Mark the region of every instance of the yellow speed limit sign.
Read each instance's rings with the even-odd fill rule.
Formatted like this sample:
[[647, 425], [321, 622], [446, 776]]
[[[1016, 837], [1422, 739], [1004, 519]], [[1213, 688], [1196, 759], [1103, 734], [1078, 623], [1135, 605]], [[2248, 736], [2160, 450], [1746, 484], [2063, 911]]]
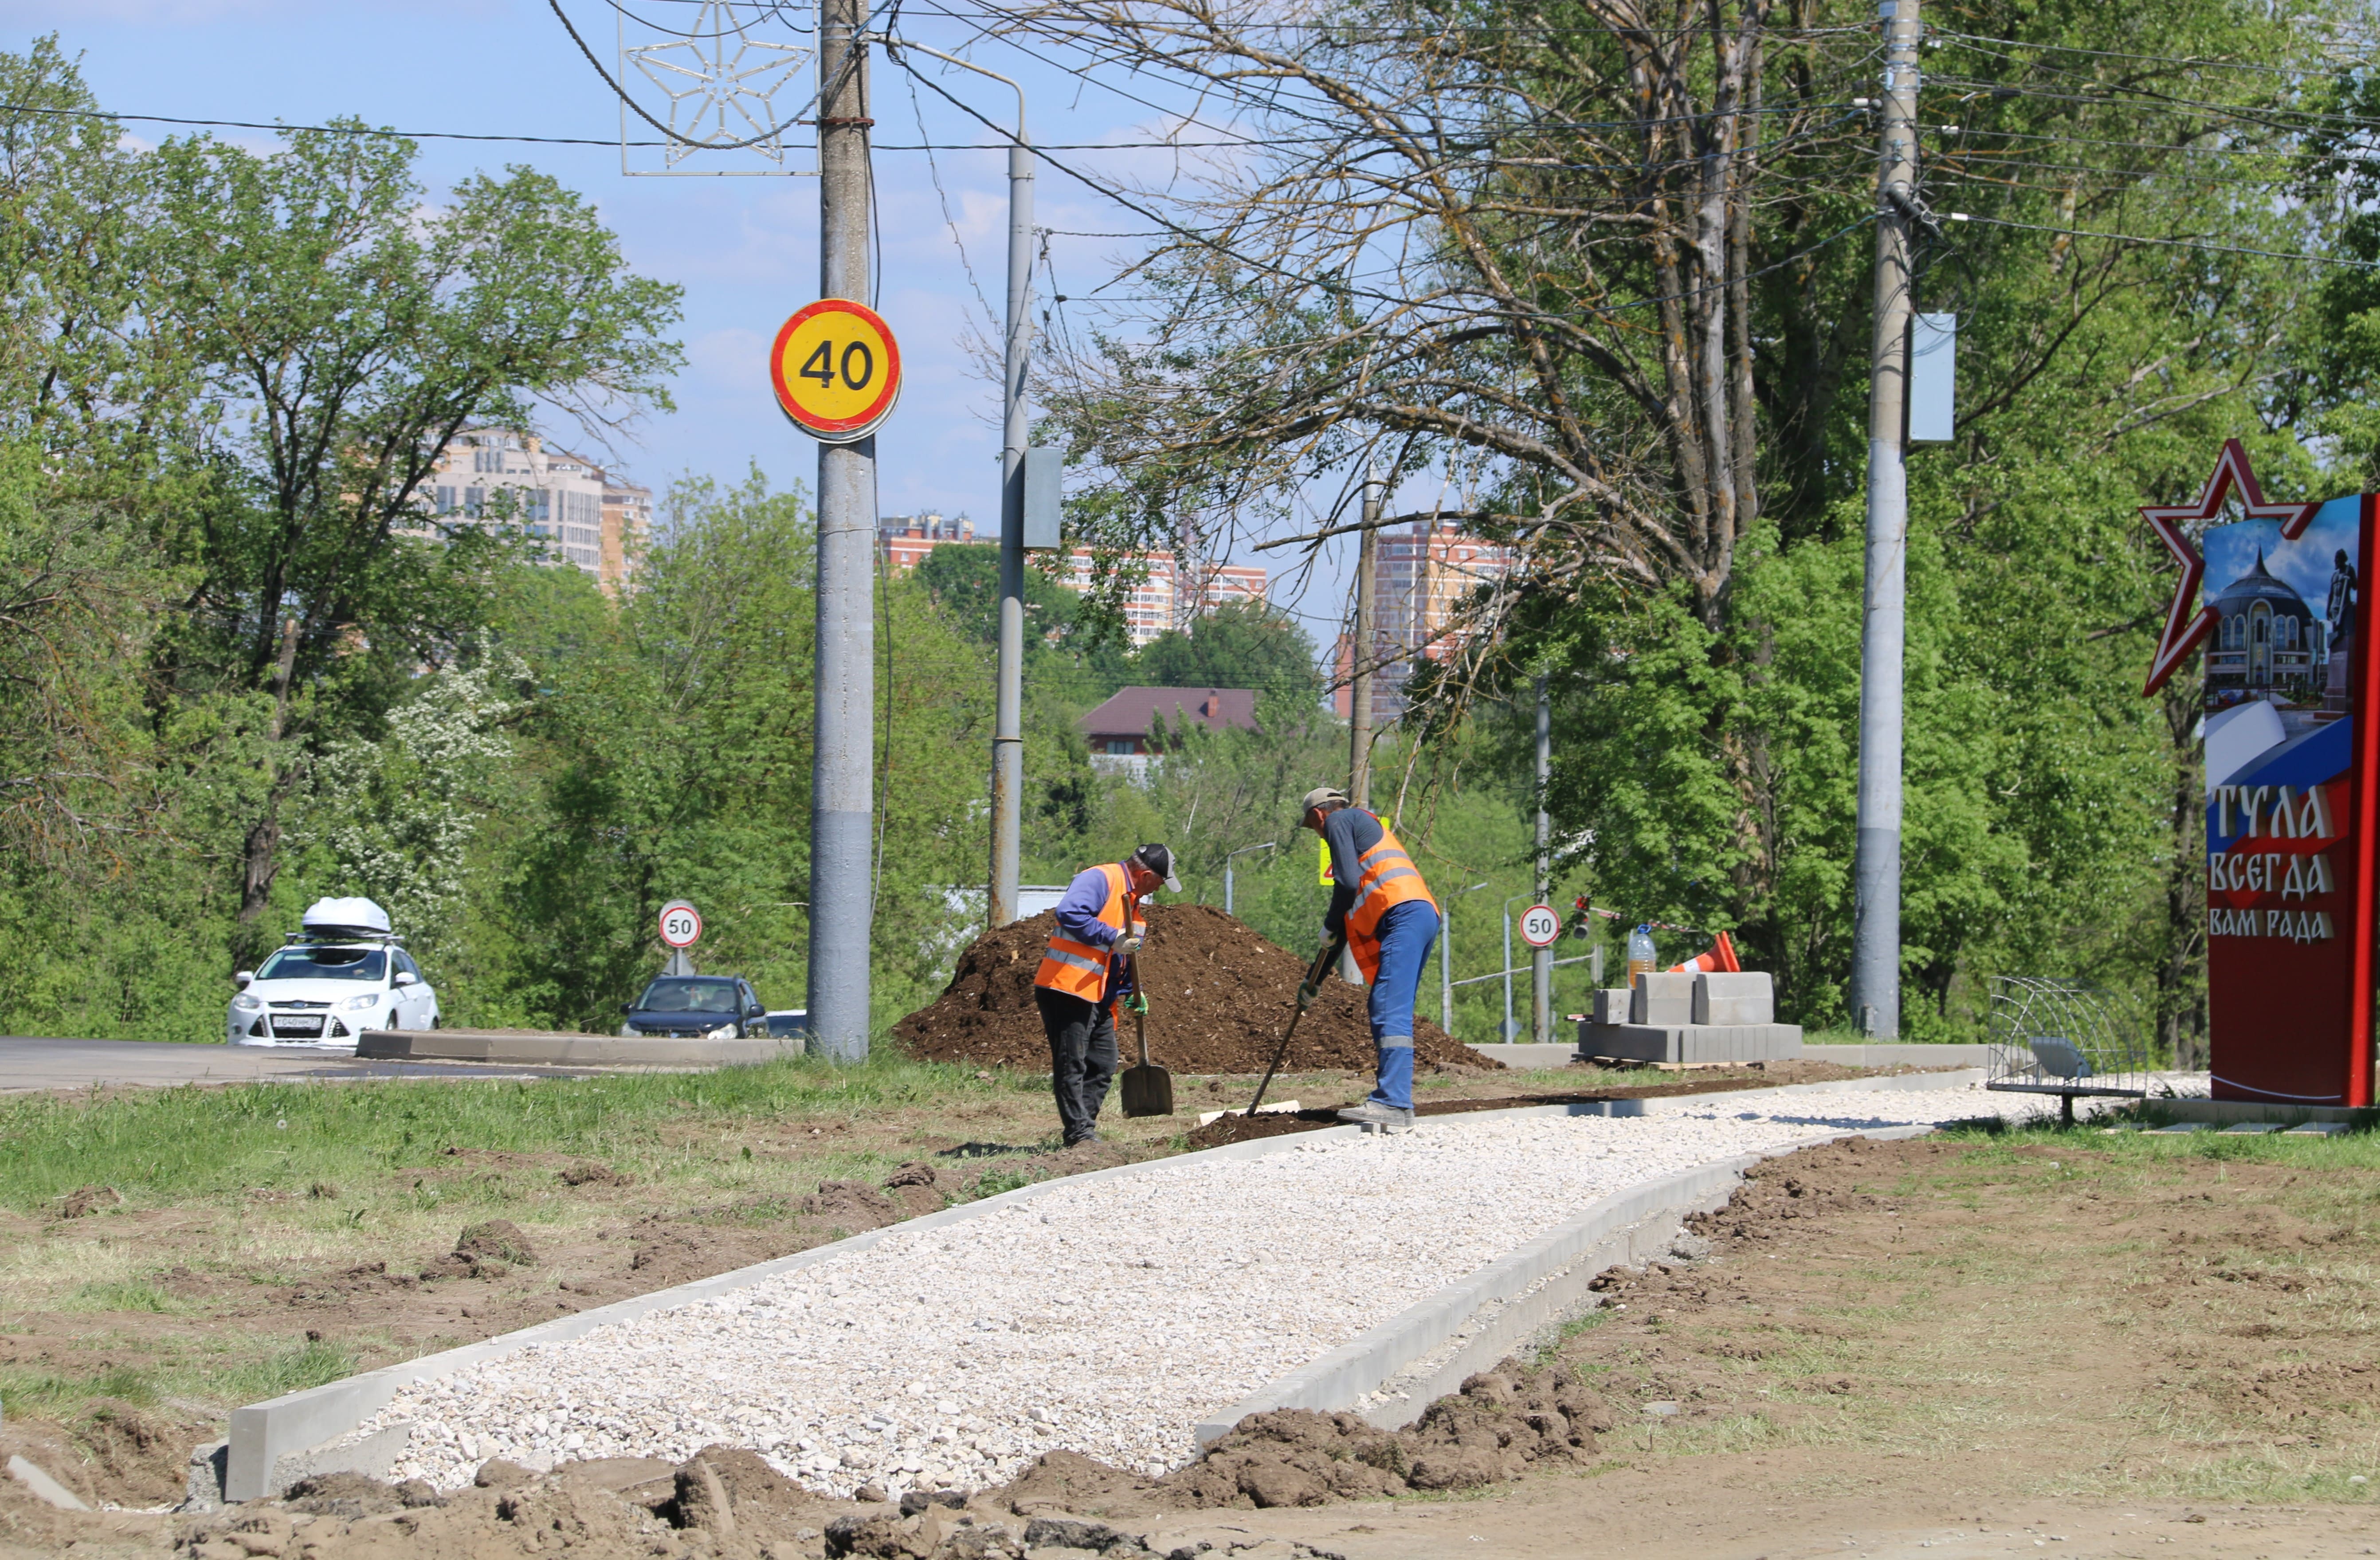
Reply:
[[779, 404], [788, 417], [814, 437], [832, 443], [865, 438], [891, 411], [900, 388], [901, 366], [898, 345], [887, 323], [868, 307], [851, 300], [831, 298], [813, 303], [792, 316], [777, 333], [771, 359], [771, 377]]

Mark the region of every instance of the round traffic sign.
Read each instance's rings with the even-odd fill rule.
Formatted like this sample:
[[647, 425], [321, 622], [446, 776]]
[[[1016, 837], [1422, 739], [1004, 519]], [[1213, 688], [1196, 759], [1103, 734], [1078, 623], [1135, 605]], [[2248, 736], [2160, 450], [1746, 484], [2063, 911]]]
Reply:
[[845, 443], [865, 437], [891, 412], [900, 388], [902, 372], [898, 345], [886, 321], [864, 305], [848, 299], [829, 298], [811, 304], [791, 317], [776, 335], [770, 364], [771, 382], [781, 407], [792, 420], [819, 440]]
[[702, 922], [698, 911], [689, 901], [674, 900], [662, 907], [658, 924], [660, 938], [664, 944], [675, 949], [683, 949], [696, 945], [702, 934]]
[[1550, 946], [1558, 939], [1561, 927], [1560, 918], [1553, 909], [1544, 904], [1536, 904], [1522, 913], [1518, 924], [1521, 936], [1531, 947], [1542, 949]]

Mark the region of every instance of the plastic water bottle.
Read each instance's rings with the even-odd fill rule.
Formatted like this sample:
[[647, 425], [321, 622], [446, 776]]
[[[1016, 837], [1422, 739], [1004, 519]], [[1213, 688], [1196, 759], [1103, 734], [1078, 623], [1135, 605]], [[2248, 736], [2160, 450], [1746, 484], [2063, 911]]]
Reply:
[[1627, 984], [1633, 988], [1635, 977], [1640, 973], [1656, 973], [1658, 968], [1657, 952], [1649, 924], [1641, 924], [1630, 933], [1627, 944]]

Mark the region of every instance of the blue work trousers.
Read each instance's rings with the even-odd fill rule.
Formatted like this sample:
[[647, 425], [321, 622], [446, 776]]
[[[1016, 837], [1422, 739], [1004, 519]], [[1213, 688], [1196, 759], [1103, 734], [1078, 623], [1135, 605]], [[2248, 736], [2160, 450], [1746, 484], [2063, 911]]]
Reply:
[[1399, 902], [1386, 913], [1379, 925], [1379, 964], [1368, 993], [1368, 1019], [1377, 1051], [1378, 1082], [1369, 1099], [1402, 1109], [1411, 1109], [1416, 996], [1420, 978], [1440, 928], [1437, 910], [1426, 900]]

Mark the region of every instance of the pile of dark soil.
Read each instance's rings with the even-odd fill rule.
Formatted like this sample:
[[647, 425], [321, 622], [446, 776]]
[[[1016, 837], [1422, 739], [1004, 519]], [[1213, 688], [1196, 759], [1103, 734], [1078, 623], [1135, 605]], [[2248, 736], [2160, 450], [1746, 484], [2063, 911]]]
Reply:
[[[1176, 903], [1157, 909], [1139, 961], [1149, 1000], [1148, 1030], [1152, 1060], [1177, 1071], [1198, 1074], [1258, 1074], [1269, 1064], [1305, 973], [1305, 962], [1212, 906]], [[926, 1060], [1048, 1070], [1048, 1046], [1033, 995], [1032, 980], [1054, 928], [1054, 914], [1046, 912], [986, 935], [965, 950], [950, 986], [934, 1003], [902, 1021], [893, 1031], [912, 1055]], [[1369, 1070], [1375, 1061], [1361, 989], [1332, 979], [1299, 1024], [1283, 1070]], [[1425, 1020], [1416, 1022], [1416, 1066], [1427, 1070], [1498, 1067]], [[1129, 1016], [1119, 1014], [1119, 1043], [1128, 1063], [1137, 1059]]]

